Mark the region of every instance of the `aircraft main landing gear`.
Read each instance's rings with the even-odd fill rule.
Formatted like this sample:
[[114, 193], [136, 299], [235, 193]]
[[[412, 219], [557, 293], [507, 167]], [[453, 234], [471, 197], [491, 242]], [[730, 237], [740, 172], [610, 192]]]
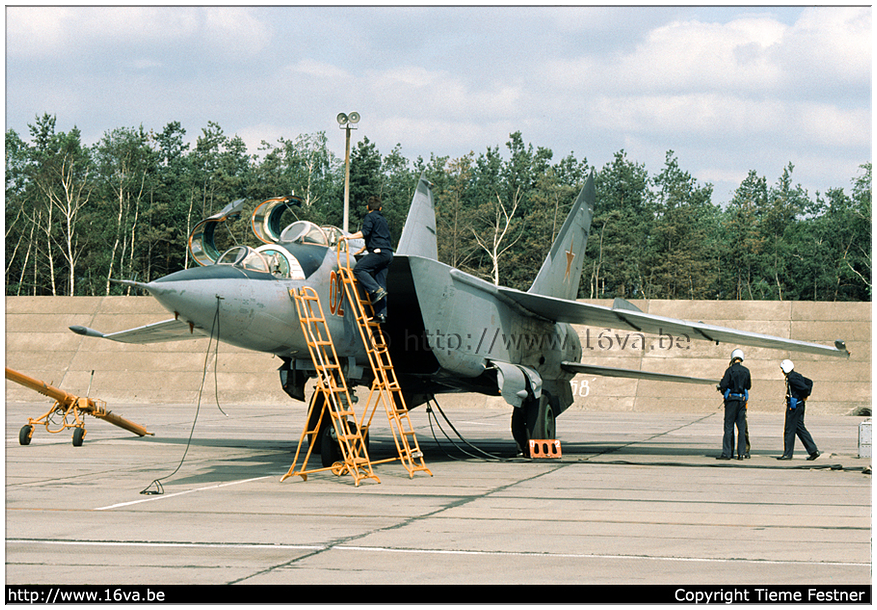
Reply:
[[529, 450], [529, 440], [534, 439], [554, 439], [556, 434], [556, 418], [555, 400], [549, 393], [543, 392], [539, 399], [529, 398], [525, 400], [521, 407], [513, 409], [511, 424], [512, 434], [520, 452], [526, 457], [530, 457]]
[[[336, 462], [343, 460], [343, 457], [338, 439], [334, 427], [330, 424], [323, 426], [319, 434], [320, 442], [319, 448], [320, 450], [321, 463], [323, 467], [330, 467]], [[346, 423], [349, 434], [355, 434], [357, 430], [357, 423], [347, 419]], [[367, 430], [364, 439], [366, 453], [368, 452], [369, 442], [369, 436]]]

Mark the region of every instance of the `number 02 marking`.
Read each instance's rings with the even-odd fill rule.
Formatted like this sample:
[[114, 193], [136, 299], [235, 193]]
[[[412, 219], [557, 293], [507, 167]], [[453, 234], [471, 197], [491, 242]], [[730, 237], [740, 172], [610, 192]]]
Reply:
[[342, 304], [343, 304], [343, 291], [342, 278], [334, 271], [332, 271], [330, 277], [330, 284], [329, 303], [330, 313], [334, 315], [344, 316]]

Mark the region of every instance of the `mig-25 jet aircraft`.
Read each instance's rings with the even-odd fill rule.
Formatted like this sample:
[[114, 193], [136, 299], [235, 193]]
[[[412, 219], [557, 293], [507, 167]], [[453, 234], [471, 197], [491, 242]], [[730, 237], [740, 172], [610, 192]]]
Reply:
[[[594, 172], [582, 189], [528, 292], [495, 285], [438, 261], [435, 211], [429, 182], [421, 176], [388, 274], [389, 316], [383, 330], [408, 409], [424, 404], [442, 392], [470, 392], [502, 396], [512, 409], [511, 432], [521, 452], [528, 456], [530, 439], [555, 439], [555, 418], [572, 404], [571, 378], [583, 374], [715, 385], [716, 380], [606, 367], [582, 362], [582, 346], [573, 324], [620, 329], [649, 334], [672, 333], [710, 341], [845, 357], [850, 356], [842, 340], [828, 346], [647, 314], [619, 298], [611, 308], [576, 301], [595, 200]], [[305, 383], [315, 372], [291, 292], [305, 286], [312, 286], [327, 309], [326, 322], [349, 385], [369, 386], [373, 380], [364, 345], [340, 284], [337, 249], [347, 236], [339, 229], [299, 220], [280, 231], [280, 215], [297, 199], [289, 197], [264, 201], [252, 215], [252, 228], [262, 247], [236, 246], [221, 254], [214, 245], [213, 232], [217, 225], [240, 211], [244, 202], [238, 201], [197, 225], [189, 239], [189, 249], [200, 267], [183, 270], [147, 283], [121, 281], [146, 290], [174, 315], [172, 319], [138, 328], [106, 334], [82, 327], [70, 327], [76, 333], [129, 343], [171, 341], [210, 336], [236, 346], [277, 355], [284, 363], [279, 370], [282, 387], [292, 398], [305, 401]], [[348, 246], [354, 253], [362, 243]], [[507, 341], [508, 336], [527, 340]]]

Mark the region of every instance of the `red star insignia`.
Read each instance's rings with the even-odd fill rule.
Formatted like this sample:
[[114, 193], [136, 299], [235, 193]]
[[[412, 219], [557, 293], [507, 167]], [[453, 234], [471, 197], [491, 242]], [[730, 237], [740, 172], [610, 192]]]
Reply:
[[575, 254], [572, 250], [573, 245], [571, 241], [570, 249], [566, 251], [567, 263], [565, 275], [565, 279], [569, 279], [570, 275], [571, 266], [575, 258]]

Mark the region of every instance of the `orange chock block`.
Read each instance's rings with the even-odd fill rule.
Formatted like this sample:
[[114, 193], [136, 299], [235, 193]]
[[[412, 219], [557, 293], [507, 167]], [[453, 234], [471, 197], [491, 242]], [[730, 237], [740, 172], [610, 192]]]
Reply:
[[543, 440], [531, 439], [529, 442], [530, 454], [531, 458], [562, 458], [560, 440], [549, 439]]

